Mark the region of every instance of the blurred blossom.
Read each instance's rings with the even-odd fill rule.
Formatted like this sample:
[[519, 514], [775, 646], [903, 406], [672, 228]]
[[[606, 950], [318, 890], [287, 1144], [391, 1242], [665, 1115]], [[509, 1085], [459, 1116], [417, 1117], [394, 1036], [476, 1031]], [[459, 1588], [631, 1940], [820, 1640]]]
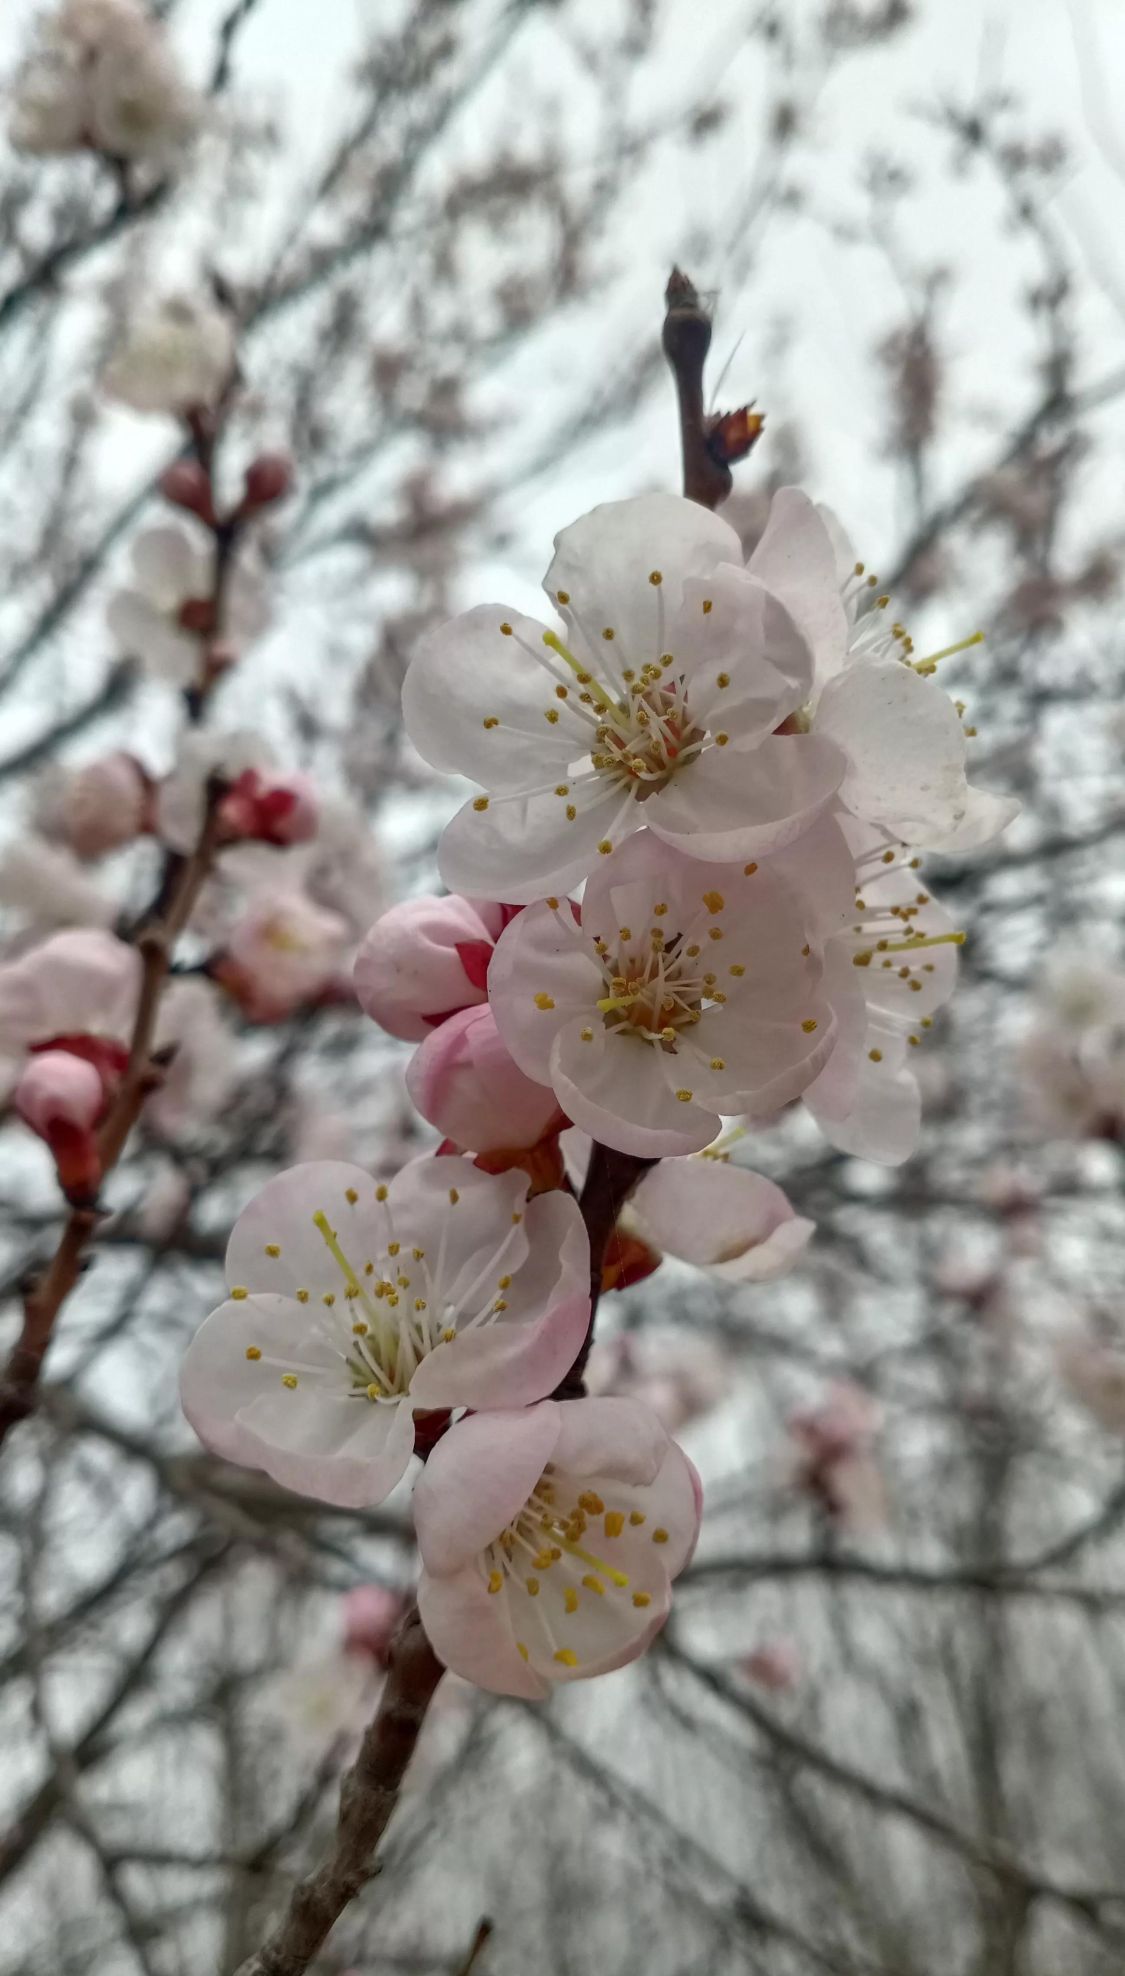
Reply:
[[1119, 1138], [1125, 1129], [1125, 973], [1090, 955], [1049, 966], [1040, 996], [1038, 1013], [1017, 1054], [1030, 1112], [1046, 1129], [1065, 1136]]
[[566, 1122], [550, 1086], [533, 1082], [515, 1063], [501, 1039], [490, 1007], [461, 1010], [431, 1032], [415, 1053], [406, 1073], [407, 1091], [421, 1115], [458, 1148], [481, 1154], [531, 1148]]
[[793, 1690], [800, 1682], [802, 1671], [801, 1657], [795, 1644], [787, 1639], [762, 1644], [741, 1659], [738, 1664], [739, 1670], [752, 1682], [770, 1692], [781, 1693]]
[[848, 1381], [835, 1382], [820, 1405], [791, 1414], [787, 1428], [800, 1453], [793, 1478], [795, 1486], [813, 1499], [830, 1518], [858, 1535], [875, 1529], [886, 1520], [885, 1487], [873, 1451], [882, 1416], [877, 1402], [861, 1388]]
[[221, 398], [235, 365], [235, 335], [229, 314], [201, 296], [174, 295], [167, 298], [129, 324], [124, 343], [111, 358], [102, 375], [102, 386], [107, 396], [139, 412], [180, 414], [211, 407]]
[[715, 1336], [688, 1327], [646, 1326], [642, 1329], [596, 1338], [589, 1360], [588, 1383], [591, 1394], [635, 1399], [653, 1412], [670, 1434], [675, 1434], [722, 1403], [731, 1393], [733, 1370], [730, 1357]]
[[94, 861], [128, 844], [146, 828], [149, 810], [150, 780], [138, 760], [119, 749], [72, 769], [60, 768], [48, 772], [41, 785], [37, 807], [40, 826], [48, 836], [60, 842], [82, 860]]
[[119, 912], [119, 901], [104, 891], [70, 852], [31, 834], [10, 840], [0, 853], [0, 903], [8, 907], [30, 928], [70, 926], [111, 926]]
[[169, 1161], [164, 1161], [149, 1180], [133, 1217], [144, 1239], [157, 1245], [168, 1240], [186, 1217], [191, 1201], [191, 1184], [182, 1169]]
[[384, 1674], [375, 1659], [335, 1648], [305, 1657], [269, 1683], [264, 1696], [269, 1712], [279, 1718], [295, 1756], [307, 1763], [324, 1757], [334, 1744], [341, 1744], [341, 1760], [362, 1734], [374, 1711], [383, 1685]]
[[186, 977], [172, 982], [162, 1002], [157, 1033], [157, 1047], [174, 1046], [174, 1053], [162, 1081], [146, 1102], [146, 1118], [157, 1133], [176, 1141], [213, 1122], [225, 1108], [240, 1079], [236, 1042], [225, 1020], [217, 991], [210, 983]]
[[39, 18], [29, 51], [15, 79], [9, 135], [15, 149], [44, 156], [92, 148], [114, 159], [164, 161], [193, 133], [200, 119], [201, 101], [183, 78], [160, 25], [138, 0], [66, 0]]
[[212, 964], [212, 973], [252, 1021], [269, 1023], [283, 1020], [298, 1009], [327, 995], [341, 975], [350, 941], [349, 928], [342, 918], [317, 906], [296, 887], [267, 886], [250, 899], [228, 934], [224, 949]]
[[112, 594], [106, 609], [107, 624], [122, 654], [137, 658], [155, 676], [184, 689], [198, 681], [203, 643], [220, 637], [236, 657], [263, 634], [271, 619], [264, 576], [251, 550], [237, 553], [224, 585], [222, 624], [213, 623], [214, 548], [211, 543], [196, 538], [181, 523], [167, 522], [142, 531], [131, 543], [132, 584]]
[[1056, 1361], [1060, 1377], [1074, 1399], [1108, 1432], [1125, 1435], [1125, 1350], [1113, 1348], [1093, 1339], [1076, 1334], [1063, 1339], [1056, 1348]]
[[354, 1586], [340, 1599], [344, 1649], [346, 1653], [367, 1657], [381, 1667], [386, 1667], [391, 1643], [407, 1604], [407, 1595], [400, 1590], [373, 1583]]

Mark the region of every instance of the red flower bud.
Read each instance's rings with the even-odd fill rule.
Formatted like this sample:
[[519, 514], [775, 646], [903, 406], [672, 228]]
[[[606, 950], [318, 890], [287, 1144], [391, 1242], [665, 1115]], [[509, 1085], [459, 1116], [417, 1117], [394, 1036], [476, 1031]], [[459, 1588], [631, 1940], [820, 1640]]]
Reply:
[[214, 526], [216, 519], [209, 476], [197, 461], [183, 460], [175, 463], [166, 470], [160, 481], [161, 492], [171, 504], [195, 514], [208, 526]]
[[294, 466], [290, 457], [282, 453], [267, 453], [259, 456], [250, 465], [245, 474], [243, 508], [244, 513], [249, 513], [283, 499], [291, 490], [294, 478]]

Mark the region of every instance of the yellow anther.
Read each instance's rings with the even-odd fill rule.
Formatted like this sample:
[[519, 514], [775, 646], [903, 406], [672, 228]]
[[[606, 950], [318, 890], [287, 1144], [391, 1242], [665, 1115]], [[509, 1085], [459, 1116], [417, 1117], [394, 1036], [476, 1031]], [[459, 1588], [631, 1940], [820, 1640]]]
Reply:
[[877, 1064], [883, 1060], [883, 1054], [881, 1050], [877, 1048], [873, 1048], [868, 1053], [869, 1060]]
[[583, 1492], [578, 1498], [579, 1506], [590, 1515], [599, 1515], [603, 1513], [605, 1506], [600, 1496], [592, 1490]]
[[529, 1651], [527, 1646], [522, 1642], [516, 1641], [517, 1649], [525, 1663], [529, 1660]]
[[474, 811], [478, 813], [482, 813], [488, 809], [490, 799], [486, 796], [481, 796], [474, 799], [472, 805]]
[[246, 1348], [245, 1355], [247, 1360], [254, 1361], [260, 1360], [262, 1356], [260, 1348], [256, 1346], [252, 1345]]
[[539, 1580], [534, 1577], [529, 1577], [526, 1581], [525, 1588], [529, 1596], [535, 1597], [539, 1595], [540, 1587]]
[[611, 840], [604, 839], [599, 842], [597, 847], [599, 854], [604, 856], [608, 855], [612, 852], [613, 846]]
[[388, 1197], [388, 1187], [384, 1184], [378, 1184], [375, 1190], [375, 1198], [377, 1202], [385, 1202]]
[[645, 1513], [638, 1510], [634, 1510], [629, 1513], [629, 1522], [632, 1527], [640, 1527], [645, 1523], [646, 1519]]
[[455, 1329], [447, 1327], [441, 1332], [441, 1338], [443, 1342], [450, 1343], [454, 1341], [457, 1335]]
[[565, 1589], [564, 1598], [565, 1608], [568, 1614], [574, 1614], [579, 1608], [579, 1599], [577, 1591], [571, 1586]]
[[498, 717], [491, 716], [483, 718], [482, 723], [482, 727], [486, 730], [493, 730], [500, 724]]
[[298, 1379], [297, 1375], [290, 1373], [282, 1374], [281, 1382], [285, 1388], [292, 1390], [297, 1388], [298, 1384]]
[[248, 1289], [243, 1286], [231, 1287], [230, 1295], [233, 1300], [244, 1300], [248, 1297], [249, 1293]]
[[873, 956], [871, 951], [864, 951], [853, 956], [853, 965], [857, 967], [866, 967], [870, 965]]
[[366, 1395], [370, 1402], [375, 1402], [384, 1396], [383, 1389], [377, 1381], [373, 1380], [366, 1387]]
[[551, 724], [557, 724], [560, 718], [558, 710], [554, 708], [549, 708], [545, 710], [545, 719]]
[[354, 1205], [358, 1200], [358, 1192], [353, 1188], [348, 1187], [345, 1191], [345, 1197], [349, 1204]]
[[568, 804], [566, 808], [566, 812], [567, 819], [572, 821], [576, 819], [577, 815], [577, 808], [572, 804]]
[[710, 890], [703, 895], [703, 902], [710, 913], [718, 913], [725, 909], [725, 899], [722, 893], [716, 890]]
[[322, 1302], [326, 1307], [331, 1308], [334, 1306], [336, 1300], [335, 1293], [329, 1292], [322, 1295]]
[[658, 1527], [652, 1532], [652, 1540], [654, 1544], [662, 1545], [668, 1541], [669, 1537], [669, 1533], [665, 1529]]
[[729, 743], [729, 734], [725, 732], [717, 732], [714, 738], [717, 746], [724, 747]]
[[745, 974], [746, 970], [744, 964], [732, 964], [728, 971], [731, 976], [735, 978], [742, 978]]
[[265, 1254], [272, 1258], [276, 1258], [280, 1256], [281, 1252], [280, 1245], [276, 1244], [267, 1244], [265, 1247]]
[[585, 1042], [589, 1042], [593, 1040], [593, 1030], [588, 1027], [584, 1027], [580, 1033], [580, 1039]]
[[726, 1069], [725, 1060], [720, 1057], [715, 1057], [710, 1060], [710, 1069], [717, 1072]]
[[643, 1592], [635, 1592], [632, 1596], [632, 1604], [639, 1609], [645, 1609], [651, 1602], [651, 1595]]
[[605, 1589], [601, 1581], [592, 1574], [585, 1574], [581, 1583], [588, 1589], [600, 1596], [605, 1596]]
[[649, 576], [649, 581], [652, 586], [659, 586], [662, 582], [662, 573], [658, 570], [653, 570]]
[[556, 1650], [553, 1657], [556, 1662], [569, 1668], [577, 1667], [579, 1663], [577, 1654], [573, 1650], [565, 1648]]
[[624, 1514], [619, 1511], [607, 1511], [605, 1514], [604, 1525], [606, 1537], [612, 1538], [620, 1535], [624, 1525]]
[[713, 604], [712, 600], [708, 599], [702, 601], [702, 611], [704, 615], [710, 614], [713, 608]]
[[719, 689], [725, 689], [729, 687], [730, 683], [730, 675], [725, 672], [718, 674], [716, 684]]
[[801, 1026], [802, 1031], [807, 1034], [813, 1033], [818, 1027], [817, 1019], [809, 1018], [802, 1021]]
[[502, 1589], [504, 1580], [501, 1571], [495, 1569], [490, 1572], [488, 1582], [488, 1592], [493, 1595], [498, 1594]]
[[368, 1335], [369, 1325], [364, 1321], [360, 1320], [352, 1324], [352, 1334], [360, 1337]]
[[305, 1288], [299, 1288], [296, 1292], [297, 1300], [303, 1304], [307, 1304], [311, 1293]]
[[510, 623], [502, 622], [499, 628], [502, 635], [509, 636], [513, 636], [513, 628]]
[[455, 1188], [450, 1187], [448, 1197], [451, 1204], [456, 1205], [460, 1199], [459, 1191]]
[[676, 1091], [675, 1095], [678, 1101], [685, 1103], [692, 1101], [693, 1094], [690, 1089], [683, 1088]]
[[534, 996], [535, 1006], [540, 1010], [546, 1012], [555, 1008], [555, 1003], [552, 997], [545, 992], [541, 991]]
[[758, 865], [756, 861], [752, 861], [743, 866], [743, 875], [750, 876], [755, 874], [758, 869]]

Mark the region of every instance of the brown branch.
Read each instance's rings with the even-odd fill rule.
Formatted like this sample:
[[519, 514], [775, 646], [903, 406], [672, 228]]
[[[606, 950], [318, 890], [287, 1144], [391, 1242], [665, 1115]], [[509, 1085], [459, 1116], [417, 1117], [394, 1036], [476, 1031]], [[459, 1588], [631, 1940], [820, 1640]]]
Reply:
[[[148, 916], [135, 936], [142, 958], [141, 984], [125, 1073], [97, 1137], [101, 1178], [115, 1168], [146, 1098], [161, 1075], [152, 1055], [160, 1004], [175, 942], [184, 929], [211, 868], [219, 840], [219, 802], [224, 786], [216, 780], [208, 788], [204, 821], [194, 852], [174, 862], [173, 882], [161, 887], [159, 912]], [[83, 1269], [86, 1250], [101, 1217], [100, 1209], [91, 1203], [73, 1206], [54, 1256], [43, 1273], [26, 1288], [22, 1329], [0, 1377], [0, 1439], [33, 1409], [35, 1391], [60, 1311]]]
[[416, 1606], [410, 1606], [393, 1641], [386, 1682], [374, 1718], [366, 1730], [356, 1761], [342, 1780], [336, 1833], [329, 1857], [294, 1888], [285, 1915], [266, 1942], [240, 1966], [235, 1976], [301, 1976], [322, 1946], [339, 1916], [377, 1871], [375, 1851], [392, 1814], [427, 1711], [444, 1670], [428, 1642]]
[[642, 1175], [655, 1163], [652, 1159], [614, 1150], [594, 1141], [589, 1164], [579, 1203], [590, 1241], [590, 1314], [586, 1335], [577, 1359], [552, 1396], [559, 1400], [582, 1397], [585, 1393], [585, 1370], [594, 1338], [597, 1312], [602, 1290], [603, 1270], [608, 1246], [615, 1232], [619, 1213]]
[[712, 336], [711, 318], [689, 278], [674, 268], [665, 291], [666, 311], [662, 336], [664, 353], [673, 373], [678, 400], [683, 468], [683, 491], [686, 497], [713, 511], [729, 494], [733, 484], [730, 468], [716, 457], [708, 444], [708, 422], [704, 405], [703, 371]]

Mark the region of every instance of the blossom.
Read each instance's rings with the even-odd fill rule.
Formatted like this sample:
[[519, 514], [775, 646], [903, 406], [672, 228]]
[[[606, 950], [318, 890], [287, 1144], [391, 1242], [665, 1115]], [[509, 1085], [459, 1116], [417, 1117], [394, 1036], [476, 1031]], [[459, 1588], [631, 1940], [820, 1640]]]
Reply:
[[190, 730], [182, 737], [174, 769], [160, 786], [155, 812], [156, 828], [164, 843], [184, 853], [195, 846], [204, 821], [207, 785], [215, 776], [228, 785], [219, 803], [218, 820], [224, 841], [260, 842], [280, 848], [311, 842], [319, 830], [320, 803], [312, 780], [298, 771], [277, 769], [266, 743], [253, 731], [218, 732]]
[[587, 1385], [593, 1395], [622, 1397], [643, 1404], [672, 1435], [719, 1405], [731, 1392], [731, 1364], [717, 1338], [688, 1325], [645, 1325], [643, 1329], [596, 1340], [587, 1367]]
[[499, 604], [481, 606], [441, 627], [424, 640], [408, 667], [403, 689], [404, 720], [415, 747], [435, 768], [468, 776], [488, 792], [469, 801], [445, 830], [438, 859], [444, 881], [455, 891], [522, 902], [571, 887], [643, 822], [658, 837], [710, 861], [746, 860], [794, 839], [833, 794], [847, 765], [837, 747], [819, 737], [775, 734], [781, 723], [804, 704], [812, 687], [812, 653], [783, 602], [742, 568], [739, 539], [723, 520], [686, 499], [657, 494], [600, 506], [559, 535], [544, 587], [565, 623], [565, 636]]
[[808, 942], [802, 895], [794, 888], [800, 864], [704, 866], [646, 832], [636, 835], [599, 866], [587, 885], [579, 928], [569, 907], [548, 899], [514, 918], [498, 944], [489, 973], [490, 999], [501, 1035], [516, 1062], [535, 1081], [551, 1084], [562, 1111], [596, 1140], [624, 1151], [658, 1157], [698, 1151], [716, 1136], [722, 1112], [774, 1112], [810, 1084], [831, 1053], [835, 1027], [832, 1012], [819, 993], [820, 961]]
[[484, 1154], [532, 1147], [565, 1123], [551, 1086], [532, 1081], [515, 1063], [500, 1036], [492, 1010], [485, 1006], [465, 1009], [432, 1031], [416, 1052], [406, 1072], [407, 1090], [418, 1111], [456, 1147]]
[[0, 902], [15, 911], [25, 923], [33, 927], [92, 926], [110, 927], [117, 917], [120, 905], [89, 873], [69, 851], [31, 833], [8, 843], [0, 854]]
[[790, 1691], [798, 1685], [802, 1670], [801, 1657], [795, 1644], [787, 1639], [763, 1643], [742, 1658], [739, 1664], [742, 1672], [747, 1678], [768, 1691], [780, 1693]]
[[799, 1260], [815, 1229], [815, 1223], [796, 1215], [782, 1188], [762, 1176], [707, 1153], [697, 1157], [662, 1160], [642, 1178], [629, 1203], [645, 1235], [668, 1254], [705, 1268], [722, 1280], [733, 1282], [770, 1281], [789, 1272]]
[[146, 827], [149, 805], [150, 780], [139, 762], [124, 750], [115, 750], [73, 769], [57, 771], [43, 787], [39, 805], [40, 823], [50, 836], [66, 845], [81, 860], [96, 860], [133, 841]]
[[668, 1616], [672, 1582], [692, 1557], [703, 1495], [694, 1468], [654, 1416], [633, 1401], [605, 1398], [543, 1403], [520, 1412], [480, 1413], [456, 1425], [435, 1448], [414, 1493], [414, 1516], [422, 1568], [417, 1603], [434, 1651], [448, 1668], [490, 1691], [541, 1700], [555, 1682], [585, 1678], [620, 1667], [643, 1653]]
[[173, 1141], [186, 1137], [217, 1118], [229, 1103], [239, 1081], [239, 1065], [234, 1036], [223, 1018], [216, 989], [208, 982], [193, 978], [174, 979], [162, 998], [157, 1031], [157, 1047], [163, 1051], [174, 1045], [174, 1052], [159, 1084], [146, 1101], [145, 1120], [152, 1131]]
[[36, 37], [16, 79], [10, 137], [15, 149], [41, 155], [64, 154], [89, 147], [118, 159], [161, 159], [191, 135], [200, 117], [199, 99], [183, 80], [158, 22], [135, 0], [65, 0], [39, 23]]
[[140, 532], [130, 550], [134, 582], [110, 597], [106, 614], [108, 627], [123, 653], [139, 659], [151, 673], [183, 688], [196, 684], [200, 672], [202, 644], [219, 636], [236, 651], [244, 650], [265, 631], [270, 617], [264, 582], [258, 565], [246, 551], [233, 561], [224, 587], [222, 621], [216, 625], [212, 603], [214, 550], [177, 523], [165, 523]]
[[827, 1140], [840, 1151], [892, 1165], [902, 1163], [916, 1148], [922, 1100], [909, 1060], [956, 986], [959, 946], [964, 936], [919, 875], [920, 859], [889, 839], [885, 832], [848, 820], [848, 835], [856, 854], [856, 893], [853, 918], [826, 940], [824, 992], [836, 1017], [836, 1043], [825, 1067], [803, 1094], [805, 1103]]
[[217, 404], [227, 386], [235, 367], [235, 334], [230, 315], [205, 297], [177, 294], [165, 298], [129, 325], [126, 339], [107, 364], [102, 375], [102, 388], [110, 398], [139, 412], [182, 415]]
[[882, 828], [905, 843], [953, 853], [974, 850], [994, 840], [1018, 812], [1018, 802], [970, 787], [965, 773], [966, 739], [957, 706], [931, 678], [938, 660], [949, 653], [918, 660], [902, 625], [887, 623], [887, 597], [876, 595], [877, 580], [867, 574], [832, 511], [813, 504], [801, 490], [789, 486], [775, 494], [765, 532], [749, 560], [748, 569], [780, 598], [807, 641], [815, 660], [815, 674], [798, 722], [812, 737], [832, 742], [846, 759], [838, 800], [858, 818]]
[[1028, 1111], [1042, 1127], [1066, 1137], [1120, 1138], [1125, 1132], [1125, 971], [1111, 967], [1090, 954], [1048, 963], [1039, 997], [1039, 1013], [1019, 1047], [1018, 1062]]
[[298, 887], [279, 884], [263, 886], [248, 902], [228, 934], [223, 949], [211, 963], [210, 973], [253, 1021], [267, 1023], [281, 1021], [301, 1007], [330, 995], [342, 970], [350, 936], [347, 924], [339, 915], [320, 908]]
[[340, 1602], [344, 1652], [370, 1659], [384, 1668], [387, 1663], [390, 1645], [406, 1607], [406, 1596], [397, 1589], [374, 1583], [364, 1583], [354, 1587], [344, 1594]]
[[514, 912], [501, 904], [449, 896], [422, 895], [395, 904], [374, 923], [358, 950], [353, 973], [359, 1005], [388, 1033], [405, 1041], [422, 1041], [435, 1026], [462, 1010], [485, 1002], [487, 975], [495, 942]]
[[826, 1515], [860, 1532], [882, 1522], [885, 1512], [883, 1485], [872, 1448], [881, 1422], [881, 1410], [871, 1396], [851, 1381], [836, 1381], [820, 1405], [793, 1413], [787, 1426], [800, 1451], [795, 1479], [797, 1486], [814, 1499]]
[[568, 1371], [583, 1341], [588, 1317], [589, 1244], [576, 1202], [558, 1191], [528, 1201], [524, 1174], [485, 1175], [466, 1161], [422, 1159], [404, 1168], [389, 1185], [377, 1184], [360, 1167], [331, 1162], [294, 1168], [275, 1177], [242, 1213], [231, 1235], [225, 1262], [231, 1297], [206, 1319], [183, 1361], [180, 1390], [185, 1413], [206, 1446], [301, 1493], [357, 1507], [383, 1500], [405, 1473], [414, 1448], [414, 1414], [461, 1407], [524, 1406], [551, 1389]]
[[1125, 1432], [1125, 1351], [1077, 1333], [1061, 1340], [1056, 1348], [1056, 1361], [1061, 1378], [1071, 1395], [1105, 1431], [1119, 1435]]
[[63, 1189], [74, 1199], [95, 1195], [101, 1171], [95, 1133], [121, 1080], [128, 1058], [126, 1043], [133, 1023], [140, 986], [141, 964], [137, 951], [98, 929], [61, 932], [0, 969], [0, 1055], [22, 1063], [12, 1099], [19, 1116], [50, 1148]]

